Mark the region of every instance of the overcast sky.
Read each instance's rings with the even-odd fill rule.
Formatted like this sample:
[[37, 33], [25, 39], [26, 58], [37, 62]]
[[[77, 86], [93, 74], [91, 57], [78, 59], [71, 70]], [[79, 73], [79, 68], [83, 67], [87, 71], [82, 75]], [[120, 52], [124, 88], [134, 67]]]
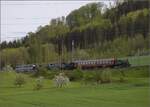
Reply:
[[[2, 1], [1, 2], [1, 41], [8, 41], [21, 38], [22, 37], [26, 36], [27, 33], [32, 31], [33, 33], [37, 28], [37, 27], [41, 25], [43, 26], [49, 23], [52, 18], [56, 18], [62, 16], [66, 16], [72, 11], [75, 9], [79, 9], [78, 8], [93, 1]], [[114, 3], [110, 0], [99, 0], [101, 1], [99, 2], [103, 2], [108, 5], [111, 4], [108, 2]], [[94, 2], [98, 2], [100, 1], [94, 1]]]

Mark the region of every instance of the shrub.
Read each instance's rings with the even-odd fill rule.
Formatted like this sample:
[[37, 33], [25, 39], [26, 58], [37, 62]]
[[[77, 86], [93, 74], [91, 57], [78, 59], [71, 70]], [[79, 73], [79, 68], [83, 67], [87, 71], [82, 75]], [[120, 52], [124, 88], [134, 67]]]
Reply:
[[124, 76], [120, 76], [119, 81], [120, 82], [125, 82], [126, 81]]
[[10, 72], [14, 71], [12, 67], [10, 65], [6, 65], [3, 69], [3, 71]]
[[67, 85], [69, 82], [69, 78], [68, 77], [63, 74], [65, 73], [60, 73], [59, 75], [55, 76], [54, 80], [53, 78], [54, 85], [58, 88], [62, 88], [62, 87]]
[[84, 83], [90, 83], [88, 82], [93, 83], [96, 84], [94, 83], [98, 84], [101, 83], [101, 71], [100, 70], [96, 71], [98, 70], [94, 71], [90, 71], [84, 72], [84, 76], [83, 79]]
[[91, 72], [88, 71], [86, 72], [84, 72], [83, 79], [83, 83], [85, 84], [94, 82], [94, 73], [90, 71]]
[[101, 83], [110, 83], [112, 81], [112, 77], [110, 69], [106, 69], [102, 71], [101, 76]]
[[94, 79], [93, 77], [94, 81], [98, 84], [101, 83], [102, 79], [101, 75], [102, 73], [102, 71], [98, 70], [100, 71], [95, 71], [94, 74]]
[[85, 72], [84, 75], [83, 80], [86, 81], [90, 81], [94, 80], [94, 77], [93, 72]]
[[83, 71], [82, 73], [81, 69], [77, 68], [79, 69], [76, 69], [70, 72], [65, 72], [65, 74], [69, 77], [70, 81], [72, 81], [81, 80], [83, 77]]
[[47, 76], [47, 72], [48, 73], [46, 68], [43, 66], [39, 66], [37, 69], [37, 70], [34, 74], [35, 77], [43, 76]]
[[43, 88], [43, 81], [44, 77], [40, 76], [41, 77], [37, 78], [35, 88], [37, 90], [41, 90], [39, 89]]
[[15, 83], [14, 84], [19, 87], [20, 87], [26, 83], [24, 76], [20, 74], [18, 74], [15, 79]]
[[57, 75], [61, 72], [57, 70], [49, 70], [47, 73], [47, 75], [45, 77], [49, 79], [53, 79], [55, 76], [56, 75]]

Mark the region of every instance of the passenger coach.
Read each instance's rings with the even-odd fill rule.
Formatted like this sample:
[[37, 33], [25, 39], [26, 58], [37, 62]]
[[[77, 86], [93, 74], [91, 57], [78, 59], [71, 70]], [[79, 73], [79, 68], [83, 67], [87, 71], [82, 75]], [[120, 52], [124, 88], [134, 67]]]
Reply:
[[109, 68], [118, 67], [127, 67], [131, 65], [129, 64], [128, 60], [118, 60], [114, 58], [110, 59], [106, 59], [92, 60], [77, 60], [72, 63], [75, 63], [76, 69], [78, 67], [82, 69], [89, 69], [98, 68], [102, 68], [111, 67]]
[[27, 65], [17, 65], [15, 69], [16, 72], [32, 72], [36, 71], [37, 67], [37, 66], [33, 64], [29, 64]]

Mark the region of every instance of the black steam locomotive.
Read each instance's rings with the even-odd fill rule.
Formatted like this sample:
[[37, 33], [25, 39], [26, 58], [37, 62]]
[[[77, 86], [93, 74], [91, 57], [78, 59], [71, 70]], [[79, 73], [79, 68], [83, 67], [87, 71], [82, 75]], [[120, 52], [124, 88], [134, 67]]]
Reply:
[[[55, 70], [53, 69], [62, 70], [71, 70], [79, 68], [83, 69], [87, 69], [102, 68], [118, 68], [129, 67], [130, 65], [128, 60], [120, 60], [113, 58], [111, 59], [106, 59], [90, 60], [76, 60], [69, 63], [52, 63], [45, 65], [47, 66], [43, 65], [49, 70]], [[16, 66], [15, 70], [18, 72], [34, 72], [38, 69], [39, 65], [31, 64], [29, 65], [20, 65]]]

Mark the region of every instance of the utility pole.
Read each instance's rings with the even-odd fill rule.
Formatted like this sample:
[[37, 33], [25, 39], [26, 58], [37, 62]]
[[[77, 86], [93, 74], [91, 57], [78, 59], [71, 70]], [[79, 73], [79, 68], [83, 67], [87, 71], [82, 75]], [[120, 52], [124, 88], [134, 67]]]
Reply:
[[[1, 19], [0, 22], [0, 52], [1, 50], [1, 35], [2, 37], [1, 32]], [[0, 55], [0, 72], [2, 70], [1, 57]], [[0, 0], [0, 4], [1, 6], [1, 2]], [[0, 7], [0, 9], [1, 9], [1, 8]]]
[[72, 40], [72, 50], [71, 59], [72, 57], [71, 61], [73, 62], [74, 58], [74, 40]]
[[63, 58], [64, 55], [63, 54], [64, 51], [63, 50], [63, 39], [61, 39], [61, 64], [63, 61], [64, 56]]

